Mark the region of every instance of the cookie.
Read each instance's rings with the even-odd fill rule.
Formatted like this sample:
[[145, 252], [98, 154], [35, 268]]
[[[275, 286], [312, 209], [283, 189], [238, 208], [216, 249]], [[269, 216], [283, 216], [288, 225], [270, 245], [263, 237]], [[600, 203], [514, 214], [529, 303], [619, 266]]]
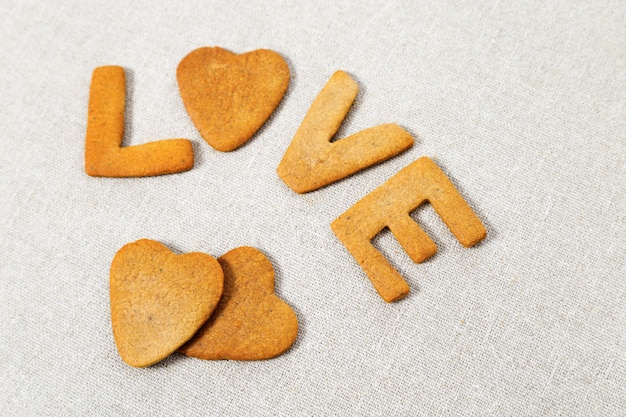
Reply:
[[318, 189], [382, 161], [386, 160], [411, 147], [414, 141], [410, 134], [395, 124], [386, 124], [373, 127], [336, 141], [331, 142], [347, 114], [358, 92], [358, 84], [344, 71], [336, 71], [313, 102], [302, 123], [277, 168], [278, 176], [296, 193], [304, 193]]
[[287, 63], [278, 53], [270, 50], [257, 50], [238, 55], [218, 47], [203, 47], [193, 51], [183, 58], [177, 69], [177, 77], [181, 98], [194, 125], [209, 145], [220, 151], [231, 151], [239, 147], [252, 137], [270, 116], [282, 98], [289, 84], [290, 72]]
[[100, 177], [138, 177], [177, 173], [191, 169], [194, 164], [194, 156], [191, 142], [185, 139], [170, 139], [133, 146], [121, 147], [124, 131], [125, 91], [125, 70], [118, 66], [104, 66], [95, 69], [92, 76], [89, 101], [85, 151], [85, 170], [88, 175]]
[[116, 254], [112, 262], [110, 273], [110, 296], [112, 329], [116, 345], [121, 358], [128, 364], [135, 367], [144, 367], [149, 366], [167, 357], [188, 341], [213, 313], [223, 292], [223, 272], [218, 262], [212, 257], [203, 253], [192, 253], [177, 255], [160, 243], [152, 240], [143, 239], [123, 246]]
[[403, 278], [371, 243], [371, 239], [387, 226], [414, 262], [422, 262], [437, 252], [436, 245], [411, 217], [410, 213], [423, 203], [429, 202], [451, 231], [463, 246], [470, 247], [475, 245], [486, 237], [486, 229], [441, 169], [429, 158], [423, 157], [404, 168], [381, 186], [377, 188], [332, 222], [331, 227], [335, 234], [361, 266], [382, 298], [388, 302], [399, 300], [409, 294], [409, 286]]
[[179, 350], [182, 354], [202, 359], [259, 360], [278, 356], [291, 347], [296, 338], [298, 330], [297, 317], [291, 308], [274, 293], [274, 270], [269, 260], [257, 249], [250, 247], [240, 247], [230, 251], [218, 259], [224, 273], [224, 294], [214, 314], [190, 341]]

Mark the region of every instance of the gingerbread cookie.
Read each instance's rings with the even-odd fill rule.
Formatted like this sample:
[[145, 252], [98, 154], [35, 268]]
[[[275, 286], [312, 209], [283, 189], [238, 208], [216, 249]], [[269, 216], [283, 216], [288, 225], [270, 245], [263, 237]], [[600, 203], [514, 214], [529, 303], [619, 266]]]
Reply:
[[127, 147], [121, 147], [124, 131], [125, 91], [125, 73], [123, 68], [118, 66], [106, 66], [96, 68], [93, 73], [90, 91], [85, 151], [85, 171], [89, 176], [110, 177], [136, 177], [160, 175], [180, 172], [192, 169], [194, 162], [194, 156], [191, 142], [185, 139], [175, 139], [165, 140]]
[[331, 143], [348, 112], [358, 92], [358, 84], [344, 71], [336, 71], [313, 102], [301, 125], [277, 168], [278, 175], [291, 189], [298, 193], [303, 193], [315, 190], [339, 180], [365, 168], [390, 158], [411, 147], [414, 141], [411, 135], [395, 124], [388, 124], [376, 126]]
[[182, 354], [202, 359], [259, 360], [275, 357], [289, 349], [296, 339], [298, 328], [297, 317], [291, 308], [274, 293], [274, 270], [269, 260], [257, 249], [250, 247], [240, 247], [230, 251], [218, 259], [224, 273], [224, 290], [221, 301], [213, 315], [191, 340], [179, 350]]
[[414, 262], [421, 262], [435, 254], [437, 248], [435, 244], [410, 216], [410, 213], [423, 203], [429, 202], [451, 231], [463, 246], [472, 247], [486, 237], [486, 229], [447, 177], [431, 159], [422, 157], [400, 171], [386, 182], [359, 201], [331, 224], [332, 230], [365, 271], [375, 288], [383, 299], [388, 302], [396, 301], [406, 296], [409, 292], [408, 284], [371, 243], [371, 239], [387, 226]]
[[212, 257], [203, 253], [191, 253], [176, 255], [159, 242], [143, 239], [126, 245], [119, 250], [113, 259], [110, 272], [110, 295], [112, 328], [116, 345], [121, 358], [128, 364], [135, 367], [144, 367], [149, 366], [167, 357], [190, 339], [212, 314], [216, 307], [223, 291], [223, 272], [218, 262]]
[[218, 47], [203, 47], [193, 51], [183, 58], [177, 69], [177, 78], [181, 97], [191, 119], [203, 138], [215, 149], [224, 152], [234, 150], [251, 138], [270, 116], [282, 98], [289, 84], [290, 72], [287, 63], [278, 53], [270, 50], [257, 50], [238, 55]]

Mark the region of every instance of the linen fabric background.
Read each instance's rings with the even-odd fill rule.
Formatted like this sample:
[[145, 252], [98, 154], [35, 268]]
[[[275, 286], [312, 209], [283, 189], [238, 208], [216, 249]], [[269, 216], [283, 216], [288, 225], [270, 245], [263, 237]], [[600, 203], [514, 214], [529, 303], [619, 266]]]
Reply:
[[[346, 1], [298, 3], [290, 1], [64, 1], [0, 0], [0, 407], [3, 415], [153, 415], [238, 415], [613, 416], [626, 414], [626, 1]], [[161, 241], [178, 253], [202, 251], [217, 257], [240, 245], [256, 246], [270, 258], [276, 270], [276, 292], [295, 309], [301, 325], [293, 348], [276, 359], [261, 362], [203, 361], [176, 354], [150, 369], [132, 369], [119, 359], [111, 333], [108, 274], [112, 257], [124, 244], [144, 237]], [[364, 273], [331, 231], [330, 222], [409, 163], [426, 154], [440, 165], [488, 228], [488, 238], [476, 248], [463, 249], [428, 205], [412, 214], [439, 245], [439, 253], [423, 264], [414, 264], [387, 230], [373, 241], [408, 281], [413, 292], [401, 302], [386, 305], [374, 290]], [[196, 47], [217, 45], [238, 53], [261, 48], [277, 50], [287, 61], [293, 76], [288, 91], [272, 117], [246, 145], [231, 153], [216, 152], [203, 141], [184, 110], [175, 79], [177, 62]], [[339, 133], [340, 138], [381, 123], [397, 123], [415, 136], [416, 145], [402, 155], [305, 196], [292, 192], [276, 175], [275, 169], [314, 98], [335, 70], [346, 70], [360, 85], [359, 97]], [[90, 78], [94, 67], [119, 64], [127, 70], [126, 146], [177, 137], [192, 139], [197, 162], [191, 172], [137, 179], [90, 178], [84, 173], [83, 160]]]

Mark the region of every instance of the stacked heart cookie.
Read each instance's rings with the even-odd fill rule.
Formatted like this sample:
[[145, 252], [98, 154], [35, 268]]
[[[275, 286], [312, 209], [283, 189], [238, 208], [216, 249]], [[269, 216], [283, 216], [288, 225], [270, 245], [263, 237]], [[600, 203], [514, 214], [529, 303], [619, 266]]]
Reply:
[[176, 255], [159, 242], [143, 239], [121, 247], [113, 259], [110, 272], [110, 291], [111, 317], [114, 339], [121, 358], [128, 364], [135, 367], [145, 367], [155, 364], [177, 351], [186, 355], [202, 359], [258, 360], [275, 357], [289, 349], [296, 339], [298, 328], [297, 318], [291, 307], [274, 294], [274, 270], [269, 260], [257, 249], [250, 247], [240, 247], [232, 250], [216, 260], [208, 254], [198, 252]]

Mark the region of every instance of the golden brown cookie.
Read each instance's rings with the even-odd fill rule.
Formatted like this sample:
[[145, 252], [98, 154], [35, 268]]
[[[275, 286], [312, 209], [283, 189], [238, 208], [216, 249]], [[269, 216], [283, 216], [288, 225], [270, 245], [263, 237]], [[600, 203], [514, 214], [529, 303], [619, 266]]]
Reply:
[[348, 112], [358, 92], [358, 84], [344, 71], [336, 71], [313, 102], [301, 125], [277, 168], [278, 175], [291, 189], [298, 193], [313, 191], [398, 154], [412, 146], [414, 141], [411, 135], [395, 124], [386, 124], [373, 127], [331, 143]]
[[257, 50], [238, 55], [218, 47], [203, 47], [193, 51], [183, 58], [177, 69], [177, 78], [181, 97], [191, 119], [203, 138], [215, 149], [223, 152], [234, 150], [251, 138], [269, 117], [281, 100], [289, 84], [290, 72], [287, 63], [278, 53], [270, 50]]
[[143, 239], [126, 245], [119, 250], [113, 259], [110, 272], [110, 294], [112, 329], [119, 354], [126, 363], [135, 367], [144, 367], [149, 366], [167, 357], [190, 339], [212, 314], [217, 305], [223, 290], [223, 273], [219, 264], [213, 257], [199, 252], [177, 255], [160, 243], [152, 240]]
[[257, 249], [250, 247], [240, 247], [230, 251], [218, 259], [224, 273], [224, 294], [214, 314], [190, 341], [179, 350], [182, 354], [202, 359], [258, 360], [271, 358], [281, 354], [291, 347], [296, 338], [298, 330], [297, 317], [291, 308], [274, 293], [274, 270], [269, 260]]
[[130, 147], [121, 147], [124, 131], [125, 87], [125, 73], [123, 68], [118, 66], [104, 66], [95, 69], [92, 76], [88, 113], [85, 153], [85, 170], [88, 175], [103, 177], [143, 177], [181, 172], [191, 169], [194, 163], [194, 156], [191, 142], [185, 139], [177, 139], [163, 140]]
[[411, 217], [410, 213], [423, 203], [429, 202], [461, 244], [466, 247], [472, 247], [486, 237], [486, 229], [447, 177], [431, 159], [422, 157], [400, 171], [386, 182], [359, 201], [330, 225], [334, 233], [356, 259], [368, 276], [381, 297], [388, 302], [396, 301], [406, 296], [409, 292], [408, 284], [371, 243], [371, 239], [387, 226], [414, 262], [422, 262], [436, 253], [436, 245]]

